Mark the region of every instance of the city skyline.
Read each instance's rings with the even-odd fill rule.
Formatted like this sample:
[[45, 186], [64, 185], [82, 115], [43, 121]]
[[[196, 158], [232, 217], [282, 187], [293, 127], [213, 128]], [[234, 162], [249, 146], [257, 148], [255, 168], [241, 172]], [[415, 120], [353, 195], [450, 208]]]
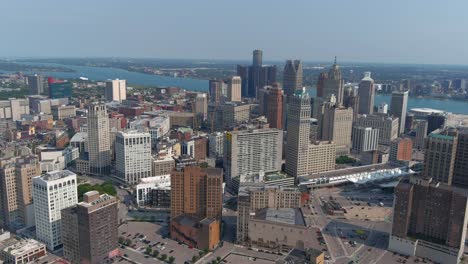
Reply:
[[[21, 15], [14, 11], [5, 13], [0, 20], [5, 25], [4, 32], [12, 41], [0, 43], [0, 57], [104, 57], [198, 59], [229, 60], [249, 57], [249, 51], [254, 48], [261, 48], [270, 60], [285, 60], [291, 58], [298, 58], [304, 61], [329, 61], [335, 54], [341, 62], [440, 64], [467, 64], [468, 57], [463, 49], [468, 40], [464, 35], [463, 20], [466, 20], [462, 10], [466, 10], [467, 4], [462, 1], [453, 1], [450, 6], [433, 1], [425, 1], [381, 3], [365, 0], [359, 1], [336, 3], [311, 3], [300, 1], [284, 3], [275, 1], [266, 7], [260, 3], [249, 3], [249, 9], [241, 3], [234, 5], [204, 1], [190, 2], [182, 1], [185, 8], [180, 8], [180, 3], [147, 3], [136, 6], [122, 1], [112, 2], [104, 1], [96, 2], [64, 3], [57, 1], [28, 2], [26, 6], [22, 3], [9, 3], [10, 10], [21, 10]], [[282, 10], [277, 19], [271, 19], [271, 14], [275, 10]], [[222, 41], [214, 42], [209, 39], [217, 33]], [[80, 35], [101, 41], [77, 40]], [[40, 39], [43, 45], [36, 45], [30, 39]], [[303, 36], [300, 42], [290, 43], [298, 36]], [[276, 36], [281, 31], [281, 37]]]

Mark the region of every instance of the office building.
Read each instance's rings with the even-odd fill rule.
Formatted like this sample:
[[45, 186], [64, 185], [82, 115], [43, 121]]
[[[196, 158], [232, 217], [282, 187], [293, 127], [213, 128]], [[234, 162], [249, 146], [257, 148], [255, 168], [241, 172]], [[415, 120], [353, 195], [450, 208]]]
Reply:
[[[301, 175], [306, 175], [310, 174], [315, 173], [330, 171], [335, 169], [336, 151], [336, 146], [333, 142], [327, 141], [317, 141], [308, 145], [307, 158], [307, 162], [306, 173]], [[303, 155], [301, 152], [299, 155]]]
[[305, 248], [301, 247], [299, 248], [295, 248], [288, 253], [285, 257], [280, 259], [275, 262], [275, 264], [294, 264], [298, 263], [317, 264], [324, 264], [325, 262], [325, 255], [323, 251], [317, 249], [311, 248]]
[[165, 157], [163, 158], [153, 158], [151, 168], [152, 174], [150, 175], [154, 176], [168, 175], [175, 167], [175, 160], [171, 157]]
[[222, 170], [213, 168], [203, 169], [198, 166], [192, 166], [188, 165], [180, 169], [171, 173], [171, 212], [170, 235], [172, 239], [200, 249], [207, 249], [211, 250], [216, 247], [220, 239], [220, 224], [222, 209]]
[[352, 148], [353, 152], [358, 153], [373, 151], [378, 150], [379, 130], [371, 127], [358, 127], [354, 126], [352, 129]]
[[35, 216], [36, 228], [36, 236], [38, 240], [46, 244], [47, 248], [53, 252], [62, 248], [62, 237], [61, 214], [61, 210], [76, 205], [78, 201], [77, 186], [77, 179], [75, 174], [67, 170], [49, 172], [44, 175], [33, 178], [33, 195]]
[[24, 114], [29, 114], [30, 109], [29, 107], [29, 103], [27, 99], [21, 99], [11, 98], [7, 100], [1, 100], [0, 103], [0, 119], [10, 119], [13, 121], [21, 120], [21, 116]]
[[407, 91], [395, 91], [392, 93], [390, 109], [392, 115], [399, 118], [400, 123], [399, 128], [399, 132], [400, 134], [404, 133], [407, 111], [408, 100], [408, 96], [409, 92]]
[[122, 80], [116, 79], [114, 80], [110, 80], [106, 81], [105, 93], [105, 97], [107, 101], [112, 101], [121, 102], [126, 99], [126, 95], [127, 89], [126, 84], [126, 80]]
[[378, 109], [378, 113], [381, 114], [387, 114], [388, 112], [388, 104], [384, 103], [380, 103], [382, 104], [379, 104]]
[[225, 173], [226, 178], [225, 182], [229, 184], [231, 179], [238, 176], [262, 172], [269, 172], [281, 170], [283, 139], [283, 131], [276, 129], [260, 129], [256, 130], [243, 130], [227, 132], [226, 136], [225, 155], [224, 159]]
[[66, 118], [72, 118], [76, 116], [76, 107], [73, 105], [62, 105], [58, 106], [53, 106], [51, 109], [54, 120], [62, 120]]
[[453, 185], [464, 188], [468, 188], [468, 127], [458, 129], [458, 138], [454, 170]]
[[112, 257], [111, 252], [117, 249], [118, 245], [118, 202], [116, 198], [107, 194], [100, 195], [98, 191], [91, 191], [83, 194], [83, 201], [74, 206], [63, 209], [61, 213], [62, 217], [62, 232], [63, 252], [64, 258], [75, 264], [85, 263], [94, 264], [105, 263], [108, 258]]
[[394, 210], [392, 231], [389, 240], [389, 250], [408, 256], [415, 256], [428, 259], [437, 263], [456, 264], [460, 262], [465, 247], [466, 227], [468, 223], [467, 213], [468, 211], [467, 194], [466, 190], [454, 187], [430, 178], [422, 178], [413, 176], [408, 180], [400, 181], [395, 190]]
[[364, 77], [359, 84], [359, 88], [358, 92], [359, 96], [359, 108], [358, 113], [361, 114], [373, 114], [374, 108], [374, 102], [375, 92], [374, 81], [371, 77], [371, 73], [369, 72], [365, 72]]
[[209, 80], [209, 88], [210, 102], [220, 103], [225, 101], [224, 99], [224, 95], [225, 95], [224, 91], [226, 84], [221, 80]]
[[363, 115], [359, 116], [355, 119], [354, 126], [369, 127], [379, 129], [379, 144], [389, 146], [391, 143], [391, 141], [397, 138], [399, 133], [398, 134], [399, 119], [395, 117], [389, 117], [385, 115]]
[[227, 95], [228, 101], [235, 102], [240, 102], [242, 101], [241, 96], [241, 89], [242, 81], [240, 76], [233, 76], [228, 80]]
[[136, 131], [128, 131], [126, 132], [117, 132], [115, 144], [116, 162], [116, 175], [130, 184], [137, 184], [141, 178], [144, 178], [152, 176], [151, 138], [150, 134]]
[[[263, 65], [263, 52], [260, 50], [253, 50], [253, 61], [252, 66], [247, 66], [237, 65], [237, 76], [240, 76], [242, 81], [242, 97], [257, 98], [257, 94], [259, 90], [265, 86], [271, 85], [276, 82], [277, 69], [275, 65], [271, 66]], [[246, 87], [246, 89], [243, 88]]]
[[450, 130], [436, 130], [427, 137], [425, 148], [424, 163], [424, 178], [431, 178], [435, 181], [444, 183], [452, 186], [452, 184], [457, 147], [458, 135], [456, 131]]
[[334, 63], [332, 67], [327, 74], [320, 74], [317, 87], [317, 96], [322, 98], [327, 102], [332, 95], [336, 97], [336, 102], [338, 105], [342, 105], [344, 101], [344, 81], [341, 74], [341, 71], [335, 57]]
[[[162, 175], [145, 178], [140, 179], [140, 181], [135, 187], [135, 191], [136, 201], [139, 206], [152, 206], [154, 207], [162, 201], [154, 203], [155, 198], [157, 202], [164, 197], [153, 197], [153, 195], [159, 196], [168, 191], [169, 195], [169, 200], [168, 198], [169, 203], [166, 209], [170, 208], [170, 192], [171, 178], [170, 173], [166, 175]], [[153, 190], [160, 190], [157, 192], [153, 192]]]
[[267, 97], [266, 101], [266, 105], [265, 109], [266, 109], [265, 115], [271, 128], [282, 129], [283, 125], [283, 91], [280, 86], [279, 83], [275, 83], [268, 91], [268, 92], [265, 96]]
[[234, 127], [249, 120], [250, 120], [250, 116], [251, 110], [252, 105], [248, 104], [241, 104], [230, 102], [225, 104], [217, 105], [210, 104], [208, 107], [208, 121], [212, 127], [216, 131], [220, 131]]
[[356, 119], [358, 115], [359, 103], [359, 98], [357, 90], [352, 86], [346, 86], [344, 90], [343, 105], [344, 107], [353, 109], [353, 119]]
[[210, 158], [214, 158], [216, 159], [220, 158], [224, 158], [224, 137], [225, 137], [224, 133], [219, 132], [215, 132], [213, 133], [208, 135], [209, 155]]
[[283, 71], [283, 88], [286, 95], [289, 96], [295, 93], [295, 91], [300, 90], [302, 89], [303, 83], [303, 71], [302, 62], [299, 60], [287, 60]]
[[446, 117], [447, 116], [441, 113], [432, 113], [427, 116], [428, 125], [427, 134], [428, 135], [432, 132], [438, 129], [441, 129], [445, 127]]
[[27, 79], [28, 79], [29, 93], [31, 95], [39, 95], [43, 93], [44, 93], [44, 79], [42, 75], [40, 75], [34, 74], [36, 75], [28, 76]]
[[208, 98], [206, 93], [197, 93], [194, 104], [193, 111], [196, 115], [201, 117], [202, 120], [206, 120], [207, 119], [208, 111]]
[[49, 83], [48, 81], [49, 87], [49, 97], [53, 99], [60, 98], [71, 98], [72, 96], [72, 91], [73, 85], [71, 82], [65, 81], [60, 81], [54, 80], [51, 78], [49, 78]]
[[390, 147], [390, 151], [389, 160], [392, 161], [411, 161], [412, 159], [412, 155], [413, 141], [409, 138], [397, 138], [392, 141]]
[[248, 88], [249, 81], [248, 76], [249, 78], [249, 72], [250, 66], [238, 65], [237, 66], [237, 74], [241, 79], [241, 96], [244, 97], [249, 97], [249, 92]]
[[0, 159], [0, 227], [12, 230], [16, 230], [21, 228], [34, 226], [34, 209], [32, 195], [32, 178], [40, 175], [41, 173], [38, 157], [34, 156], [20, 156], [16, 157]]
[[413, 123], [415, 123], [415, 134], [414, 147], [421, 150], [423, 149], [425, 144], [425, 140], [427, 136], [428, 126], [428, 122], [425, 120], [417, 120]]
[[340, 106], [330, 102], [324, 104], [323, 109], [323, 114], [319, 116], [319, 126], [321, 130], [319, 134], [320, 140], [327, 141], [333, 141], [336, 146], [337, 156], [345, 155], [349, 154], [351, 147], [351, 140], [353, 121], [353, 109]]
[[106, 105], [102, 103], [95, 103], [88, 105], [88, 116], [87, 120], [88, 128], [88, 141], [89, 163], [90, 172], [97, 174], [108, 174], [110, 171], [111, 156], [110, 143], [110, 136], [109, 119], [107, 113]]
[[10, 245], [9, 243], [5, 243], [5, 246], [0, 253], [0, 261], [5, 264], [10, 263], [18, 264], [27, 263], [32, 263], [40, 261], [41, 258], [47, 256], [47, 253], [45, 245], [33, 239], [27, 238], [26, 239], [16, 240], [16, 242]]
[[241, 244], [245, 243], [249, 241], [250, 223], [257, 211], [267, 208], [301, 208], [301, 192], [296, 188], [273, 186], [265, 186], [262, 184], [253, 185], [247, 184], [245, 185], [241, 185], [239, 189], [238, 200], [237, 234], [237, 242]]

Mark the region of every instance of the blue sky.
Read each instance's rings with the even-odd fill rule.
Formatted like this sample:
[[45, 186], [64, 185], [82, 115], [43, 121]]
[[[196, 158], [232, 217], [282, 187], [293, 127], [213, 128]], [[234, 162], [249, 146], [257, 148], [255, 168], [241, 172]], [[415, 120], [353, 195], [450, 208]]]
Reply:
[[265, 59], [282, 60], [289, 58], [298, 58], [308, 61], [332, 60], [335, 55], [342, 61], [367, 62], [450, 64], [468, 64], [468, 0], [326, 0], [277, 0], [185, 0], [140, 0], [136, 1], [106, 0], [75, 0], [71, 1], [55, 0], [0, 0], [0, 57], [131, 57], [207, 59], [250, 59], [251, 51], [258, 48], [263, 49]]

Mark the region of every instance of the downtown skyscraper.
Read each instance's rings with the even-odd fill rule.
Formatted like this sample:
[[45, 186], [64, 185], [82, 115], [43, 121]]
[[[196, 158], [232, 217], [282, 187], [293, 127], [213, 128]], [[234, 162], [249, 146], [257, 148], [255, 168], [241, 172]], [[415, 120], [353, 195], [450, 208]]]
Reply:
[[283, 75], [283, 87], [284, 93], [288, 96], [292, 95], [296, 91], [302, 89], [303, 83], [303, 71], [302, 62], [299, 60], [287, 60], [284, 68]]
[[[374, 81], [371, 77], [371, 73], [369, 72], [365, 72], [364, 77], [359, 84], [358, 94], [359, 96], [359, 106], [358, 113], [361, 114], [373, 114], [375, 93]], [[403, 125], [404, 127], [404, 122]]]
[[328, 101], [333, 94], [336, 98], [336, 101], [339, 105], [343, 104], [344, 88], [344, 82], [342, 76], [341, 71], [335, 57], [334, 63], [332, 67], [328, 73], [321, 73], [318, 80], [317, 85], [317, 97], [320, 97], [324, 101]]
[[237, 67], [237, 75], [241, 77], [242, 83], [242, 97], [257, 98], [258, 91], [265, 86], [270, 85], [276, 82], [277, 69], [275, 65], [263, 65], [263, 51], [259, 50], [253, 50], [253, 60], [251, 66], [239, 65]]
[[393, 116], [398, 117], [400, 122], [399, 127], [399, 132], [400, 134], [404, 133], [405, 127], [406, 118], [408, 101], [408, 91], [393, 91], [391, 99], [390, 112]]
[[90, 172], [97, 174], [108, 174], [110, 171], [111, 159], [109, 119], [107, 113], [106, 105], [103, 103], [93, 103], [88, 106], [88, 139], [89, 161]]

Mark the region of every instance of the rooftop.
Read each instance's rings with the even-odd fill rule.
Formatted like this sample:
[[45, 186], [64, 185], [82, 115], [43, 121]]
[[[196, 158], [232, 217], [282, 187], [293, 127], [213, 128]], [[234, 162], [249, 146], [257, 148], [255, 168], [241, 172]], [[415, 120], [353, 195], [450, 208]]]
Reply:
[[24, 239], [26, 240], [21, 240], [14, 244], [3, 249], [4, 252], [8, 252], [11, 255], [15, 256], [19, 256], [31, 251], [35, 250], [41, 247], [43, 247], [45, 251], [45, 245], [33, 239]]
[[76, 174], [68, 170], [54, 170], [56, 171], [51, 171], [41, 176], [40, 177], [45, 181], [51, 181], [56, 180], [67, 177], [72, 176], [76, 176]]
[[258, 219], [278, 223], [292, 225], [298, 225], [305, 226], [304, 218], [303, 218], [302, 214], [299, 209], [291, 208], [266, 208], [260, 210], [256, 212], [255, 218]]

